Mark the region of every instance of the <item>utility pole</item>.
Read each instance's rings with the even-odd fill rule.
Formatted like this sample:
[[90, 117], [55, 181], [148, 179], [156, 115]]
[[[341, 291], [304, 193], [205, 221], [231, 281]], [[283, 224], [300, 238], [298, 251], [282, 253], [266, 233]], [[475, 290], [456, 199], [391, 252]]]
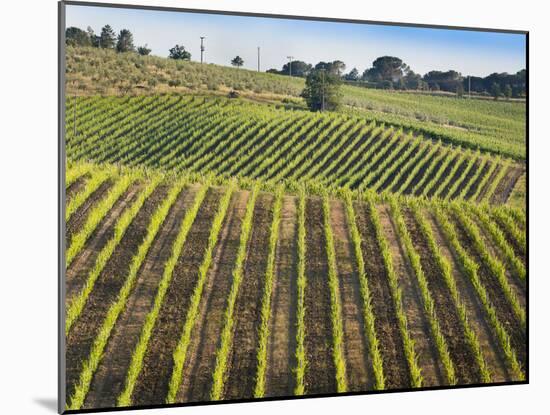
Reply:
[[320, 72], [322, 72], [322, 99], [321, 112], [324, 112], [325, 108], [325, 71], [324, 69]]
[[257, 71], [260, 72], [260, 48], [258, 45], [257, 50]]
[[468, 79], [468, 96], [470, 100], [471, 98], [471, 77], [469, 74]]
[[289, 60], [289, 76], [292, 76], [291, 65], [292, 61], [294, 57], [292, 56], [287, 56], [287, 57]]
[[200, 37], [201, 41], [201, 47], [200, 45], [201, 56], [201, 65], [203, 62], [203, 56], [205, 49], [203, 41], [204, 41], [205, 37], [203, 36]]

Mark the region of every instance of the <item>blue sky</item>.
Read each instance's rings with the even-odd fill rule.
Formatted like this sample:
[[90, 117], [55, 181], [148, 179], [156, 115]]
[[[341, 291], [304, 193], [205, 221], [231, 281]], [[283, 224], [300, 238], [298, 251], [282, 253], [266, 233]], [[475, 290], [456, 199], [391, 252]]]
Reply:
[[126, 27], [133, 33], [135, 45], [148, 44], [154, 55], [167, 56], [169, 48], [177, 44], [182, 44], [192, 53], [192, 60], [200, 60], [200, 36], [206, 36], [205, 62], [229, 65], [232, 58], [238, 55], [244, 59], [246, 68], [257, 69], [257, 46], [261, 47], [261, 69], [280, 68], [287, 60], [287, 55], [314, 64], [320, 61], [343, 60], [348, 70], [356, 66], [360, 72], [371, 66], [373, 60], [384, 55], [398, 56], [416, 72], [423, 74], [430, 70], [443, 70], [454, 69], [465, 75], [485, 76], [493, 72], [505, 72], [514, 73], [525, 67], [525, 35], [511, 34], [360, 24], [249, 17], [83, 6], [67, 5], [66, 27], [75, 26], [85, 29], [90, 25], [98, 34], [104, 24], [110, 24], [116, 32]]

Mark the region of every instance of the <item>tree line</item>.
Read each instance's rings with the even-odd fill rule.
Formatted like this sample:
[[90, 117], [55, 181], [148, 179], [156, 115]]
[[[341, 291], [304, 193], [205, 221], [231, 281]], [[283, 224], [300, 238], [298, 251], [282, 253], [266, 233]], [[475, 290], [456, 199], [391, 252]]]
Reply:
[[512, 98], [526, 97], [526, 70], [522, 69], [515, 74], [501, 73], [492, 73], [486, 77], [464, 76], [455, 70], [441, 71], [431, 70], [423, 76], [415, 72], [404, 62], [400, 58], [391, 56], [382, 56], [373, 61], [371, 67], [366, 69], [360, 74], [357, 68], [352, 68], [349, 72], [344, 73], [346, 66], [344, 62], [337, 60], [330, 62], [320, 62], [314, 65], [298, 60], [293, 60], [283, 65], [280, 70], [270, 68], [267, 72], [276, 74], [306, 78], [311, 72], [322, 69], [331, 74], [339, 77], [346, 83], [368, 87], [392, 90], [444, 91], [454, 93], [460, 96], [469, 91], [480, 94], [490, 95], [497, 99], [501, 97]]

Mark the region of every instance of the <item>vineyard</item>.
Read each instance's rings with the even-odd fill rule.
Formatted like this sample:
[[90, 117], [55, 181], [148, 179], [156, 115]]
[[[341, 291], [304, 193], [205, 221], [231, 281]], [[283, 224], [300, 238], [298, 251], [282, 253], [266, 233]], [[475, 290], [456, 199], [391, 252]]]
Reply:
[[331, 189], [371, 190], [393, 194], [435, 197], [444, 200], [467, 200], [501, 205], [509, 199], [516, 184], [526, 174], [523, 162], [426, 136], [413, 129], [406, 129], [353, 114], [322, 114], [270, 105], [252, 103], [220, 97], [169, 94], [131, 97], [81, 97], [67, 100], [66, 151], [69, 159], [105, 163], [114, 163], [180, 172], [192, 172], [228, 178], [235, 177], [257, 180], [275, 185], [282, 182], [286, 184], [307, 183], [311, 187]]
[[[263, 157], [239, 179], [204, 174], [200, 167], [208, 164], [223, 173], [222, 158], [210, 146], [232, 132], [205, 134], [219, 127], [211, 114], [194, 122], [215, 123], [197, 131], [179, 126], [180, 133], [199, 138], [176, 141], [198, 147], [191, 153], [170, 146], [169, 126], [165, 126], [166, 138], [150, 139], [146, 130], [153, 125], [155, 104], [142, 97], [133, 102], [139, 108], [153, 107], [140, 113], [130, 106], [126, 115], [116, 99], [89, 99], [80, 109], [94, 121], [79, 146], [69, 135], [69, 156], [82, 147], [94, 160], [119, 161], [139, 167], [69, 161], [66, 178], [66, 265], [67, 317], [66, 321], [67, 409], [76, 409], [332, 393], [518, 381], [526, 379], [526, 219], [524, 211], [501, 204], [473, 203], [464, 200], [497, 201], [501, 187], [493, 178], [505, 179], [515, 163], [427, 141], [366, 122], [357, 125], [345, 117], [292, 115], [291, 127], [281, 123], [282, 110], [260, 111], [244, 119], [234, 103], [166, 98], [164, 105], [173, 107], [173, 114], [190, 114], [193, 108], [220, 107], [231, 114], [218, 121], [221, 131], [236, 121], [246, 131], [260, 131], [272, 122], [299, 139], [286, 149], [271, 137], [245, 148], [253, 139], [225, 149], [241, 162], [254, 146], [273, 144], [272, 159], [278, 159], [274, 149], [296, 155], [281, 167]], [[426, 163], [424, 180], [415, 180], [416, 172], [402, 177], [383, 167], [352, 172], [359, 162], [341, 170], [381, 186], [345, 186], [351, 179], [338, 183], [330, 168], [328, 153], [343, 142], [370, 136], [367, 148], [381, 144], [392, 156], [381, 157], [373, 164], [393, 166], [392, 160], [400, 160], [401, 173]], [[335, 185], [328, 190], [314, 185], [250, 180], [254, 174], [290, 178], [308, 176]], [[328, 125], [315, 131], [326, 136], [307, 152], [307, 123]], [[414, 187], [439, 198], [404, 197]], [[154, 164], [177, 167], [182, 173], [142, 167]], [[478, 178], [468, 172], [478, 163], [487, 163]], [[136, 137], [140, 140], [114, 141], [114, 136]], [[116, 113], [121, 120], [137, 119], [130, 124], [113, 122]], [[380, 188], [401, 191], [375, 193]], [[475, 183], [470, 191], [462, 182]], [[175, 154], [196, 154], [176, 158]]]

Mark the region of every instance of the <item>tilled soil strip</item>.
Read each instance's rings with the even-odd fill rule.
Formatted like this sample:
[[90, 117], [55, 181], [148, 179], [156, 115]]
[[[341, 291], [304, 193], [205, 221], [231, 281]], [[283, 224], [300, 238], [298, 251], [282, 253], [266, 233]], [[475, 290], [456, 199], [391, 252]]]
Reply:
[[452, 219], [461, 244], [475, 262], [479, 265], [478, 272], [481, 281], [487, 291], [488, 296], [496, 311], [499, 319], [508, 332], [511, 340], [511, 344], [516, 352], [518, 360], [524, 368], [527, 356], [525, 334], [520, 324], [516, 319], [510, 305], [507, 301], [496, 278], [491, 272], [473, 247], [473, 243], [459, 223], [453, 215]]
[[467, 167], [470, 161], [470, 157], [465, 157], [464, 159], [457, 169], [455, 173], [448, 183], [446, 185], [439, 195], [440, 198], [445, 198], [450, 190], [451, 190], [451, 188], [457, 180], [459, 180], [462, 175]]
[[336, 393], [336, 375], [333, 356], [333, 337], [331, 319], [331, 307], [330, 290], [328, 284], [328, 269], [324, 228], [322, 201], [319, 197], [307, 198], [305, 211], [306, 227], [306, 252], [305, 271], [307, 283], [305, 293], [305, 346], [307, 362], [305, 377], [305, 386], [306, 394], [310, 395], [328, 393]]
[[357, 217], [357, 223], [362, 241], [361, 245], [365, 264], [365, 269], [372, 297], [372, 306], [375, 317], [375, 327], [383, 362], [383, 367], [386, 389], [410, 388], [411, 382], [407, 361], [404, 351], [403, 342], [399, 329], [399, 325], [392, 298], [389, 283], [379, 245], [375, 235], [375, 230], [366, 205], [357, 203], [354, 205]]
[[346, 216], [345, 206], [342, 201], [333, 201], [331, 205], [331, 212], [330, 219], [333, 232], [340, 292], [341, 296], [344, 344], [344, 356], [346, 364], [346, 372], [348, 391], [361, 391], [372, 390], [374, 385], [374, 378], [365, 329], [363, 314], [362, 298], [360, 292], [359, 278]]
[[107, 180], [95, 191], [88, 198], [70, 217], [66, 224], [66, 246], [69, 246], [73, 236], [84, 225], [89, 213], [106, 195], [108, 191], [113, 185], [112, 180]]
[[378, 208], [380, 220], [392, 257], [394, 267], [399, 279], [399, 285], [402, 291], [403, 308], [407, 317], [407, 329], [414, 342], [419, 365], [422, 370], [423, 386], [441, 386], [447, 384], [447, 379], [434, 341], [432, 337], [429, 322], [424, 311], [420, 289], [415, 275], [399, 237], [396, 227], [392, 220], [389, 206], [379, 204]]
[[225, 384], [224, 399], [253, 398], [256, 380], [257, 364], [257, 354], [259, 339], [259, 328], [261, 321], [261, 311], [265, 274], [269, 250], [270, 228], [272, 217], [273, 196], [269, 194], [259, 194], [254, 209], [253, 222], [248, 251], [244, 266], [243, 278], [240, 287], [234, 312], [235, 323], [234, 328], [233, 343], [230, 355], [228, 359], [227, 378]]
[[[423, 165], [415, 175], [411, 182], [407, 186], [402, 193], [405, 194], [410, 194], [412, 190], [423, 177], [436, 158], [441, 154], [442, 148], [439, 148]], [[397, 188], [401, 186], [401, 184], [397, 184], [394, 188], [398, 189]]]
[[66, 273], [66, 299], [70, 300], [81, 291], [93, 266], [100, 252], [107, 243], [114, 235], [115, 224], [125, 210], [130, 207], [137, 198], [142, 187], [139, 183], [134, 183], [129, 188], [115, 203], [109, 211], [100, 222], [87, 241], [83, 248], [71, 263]]
[[495, 215], [493, 215], [492, 218], [502, 232], [505, 238], [508, 243], [512, 248], [516, 256], [522, 261], [525, 266], [526, 264], [526, 254], [525, 250], [518, 242], [507, 228], [507, 227], [503, 221]]
[[448, 199], [453, 199], [457, 197], [470, 182], [472, 178], [478, 171], [480, 164], [480, 159], [473, 155], [470, 157], [476, 157], [476, 161], [475, 161], [473, 166], [471, 167], [463, 181], [458, 186], [454, 192], [453, 193], [453, 194], [448, 195]]
[[282, 206], [280, 230], [275, 265], [274, 283], [272, 294], [272, 308], [269, 326], [270, 335], [268, 342], [267, 363], [265, 393], [265, 397], [284, 396], [292, 396], [295, 385], [292, 369], [296, 367], [295, 351], [296, 347], [296, 304], [297, 296], [296, 277], [297, 259], [296, 255], [297, 249], [297, 201], [295, 197], [284, 196]]
[[[209, 401], [216, 359], [216, 354], [220, 341], [220, 337], [223, 326], [227, 300], [233, 279], [232, 274], [240, 242], [241, 226], [245, 213], [249, 192], [241, 191], [233, 195], [227, 216], [214, 255], [212, 265], [208, 273], [208, 279], [205, 285], [202, 295], [199, 314], [197, 318], [182, 375], [182, 381], [177, 396], [176, 402], [186, 402]], [[182, 319], [180, 326], [184, 325]], [[176, 340], [180, 338], [178, 333]]]
[[90, 175], [86, 174], [82, 176], [81, 176], [66, 189], [66, 203], [67, 203], [78, 193], [83, 190], [87, 181]]
[[493, 183], [499, 173], [501, 169], [506, 168], [502, 163], [499, 163], [496, 168], [495, 168], [487, 181], [481, 190], [478, 196], [477, 201], [479, 202], [483, 199]]
[[[198, 275], [198, 269], [202, 261], [207, 244], [211, 226], [222, 194], [220, 189], [211, 188], [207, 192], [206, 196], [190, 229], [174, 270], [170, 284], [161, 307], [144, 356], [140, 373], [137, 379], [133, 393], [132, 402], [137, 405], [165, 404], [173, 363], [172, 356], [181, 332]], [[157, 291], [155, 288], [153, 296], [150, 301], [152, 306]], [[157, 277], [159, 282], [165, 269], [161, 269], [161, 275]], [[140, 332], [134, 341], [138, 344]], [[147, 308], [146, 313], [151, 309]]]
[[[451, 172], [455, 165], [459, 160], [460, 155], [458, 154], [453, 156], [449, 155], [446, 157], [452, 157], [452, 159], [447, 166], [435, 183], [428, 192], [426, 196], [430, 197], [434, 194]], [[435, 176], [440, 170], [434, 170], [433, 175]], [[424, 185], [429, 185], [433, 179], [428, 182]]]
[[149, 221], [154, 211], [167, 193], [167, 187], [161, 186], [156, 189], [146, 201], [126, 231], [122, 239], [97, 280], [80, 316], [71, 329], [66, 341], [66, 369], [67, 399], [72, 396], [82, 368], [82, 363], [89, 355], [93, 343], [110, 306], [117, 296], [124, 283], [124, 279], [128, 273], [132, 258], [145, 237]]
[[466, 309], [468, 321], [476, 334], [484, 357], [492, 377], [492, 381], [499, 382], [511, 380], [507, 370], [505, 357], [500, 347], [498, 339], [492, 328], [490, 322], [485, 314], [483, 306], [473, 287], [469, 281], [468, 277], [462, 274], [458, 259], [446, 239], [442, 231], [438, 226], [431, 214], [424, 214], [430, 224], [434, 234], [434, 237], [442, 253], [447, 259], [451, 266], [454, 279], [462, 301]]
[[481, 374], [474, 354], [465, 338], [465, 333], [451, 296], [451, 293], [442, 277], [441, 272], [419, 227], [413, 215], [409, 210], [405, 209], [403, 213], [406, 224], [417, 251], [420, 256], [421, 265], [428, 282], [428, 287], [435, 304], [435, 310], [441, 329], [446, 341], [455, 369], [458, 384], [468, 384], [481, 382]]
[[124, 388], [125, 378], [129, 368], [132, 356], [132, 352], [136, 346], [146, 317], [153, 305], [158, 285], [163, 275], [164, 265], [170, 256], [173, 243], [178, 234], [179, 228], [184, 216], [194, 201], [198, 186], [193, 186], [182, 191], [170, 210], [157, 235], [142, 265], [137, 277], [134, 288], [127, 302], [124, 310], [117, 321], [104, 353], [102, 360], [93, 378], [88, 394], [84, 403], [84, 408], [103, 408], [116, 406], [117, 398]]
[[469, 200], [476, 192], [479, 185], [481, 181], [491, 166], [491, 162], [490, 162], [485, 163], [485, 164], [481, 170], [477, 169], [475, 170], [476, 176], [474, 181], [471, 185], [466, 194], [464, 197], [465, 200]]
[[515, 167], [511, 167], [504, 177], [497, 186], [497, 187], [491, 199], [491, 203], [496, 204], [502, 204], [506, 202], [511, 194], [514, 187], [521, 176], [524, 172], [523, 168]]

